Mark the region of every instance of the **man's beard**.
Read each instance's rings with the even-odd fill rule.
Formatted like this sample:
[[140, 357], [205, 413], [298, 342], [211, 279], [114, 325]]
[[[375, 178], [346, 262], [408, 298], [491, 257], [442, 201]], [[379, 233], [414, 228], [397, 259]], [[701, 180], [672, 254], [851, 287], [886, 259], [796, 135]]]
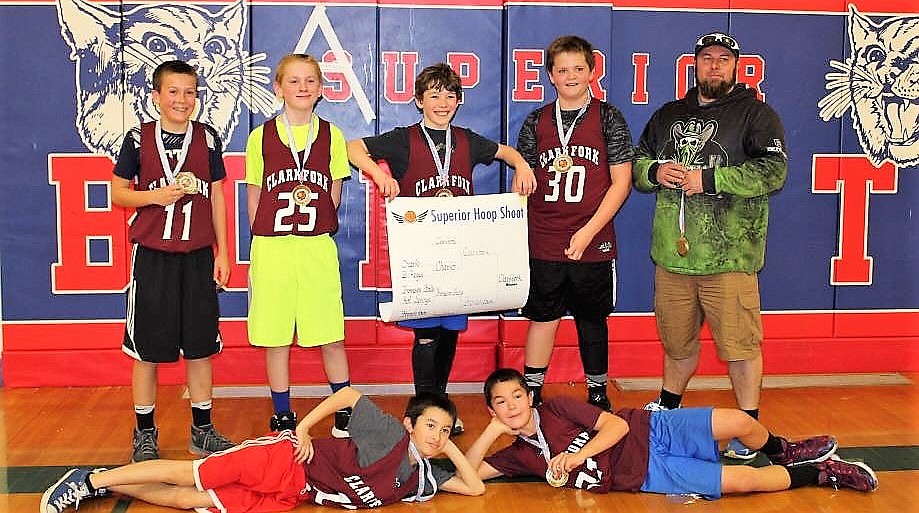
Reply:
[[702, 97], [711, 100], [717, 100], [725, 98], [733, 89], [736, 84], [736, 76], [729, 81], [697, 81], [699, 92]]

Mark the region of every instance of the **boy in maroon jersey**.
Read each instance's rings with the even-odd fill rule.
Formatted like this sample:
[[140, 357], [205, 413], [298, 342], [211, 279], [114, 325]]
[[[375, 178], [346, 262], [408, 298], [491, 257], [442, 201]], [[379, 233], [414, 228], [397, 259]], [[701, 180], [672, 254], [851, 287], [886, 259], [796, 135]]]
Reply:
[[[348, 141], [348, 157], [352, 164], [372, 178], [381, 193], [388, 198], [399, 196], [418, 197], [474, 195], [472, 175], [475, 165], [489, 164], [496, 158], [515, 168], [512, 191], [527, 195], [534, 191], [535, 181], [530, 166], [514, 148], [494, 142], [468, 129], [451, 125], [463, 95], [461, 79], [449, 65], [440, 63], [425, 68], [417, 76], [414, 84], [416, 105], [422, 114], [422, 120], [408, 127], [398, 127], [381, 135]], [[412, 328], [414, 333], [412, 363], [415, 393], [434, 392], [445, 393], [456, 350], [459, 331], [467, 329], [467, 315], [449, 315], [439, 317], [401, 321], [399, 325]], [[376, 159], [386, 160], [392, 172], [392, 176], [380, 168]], [[455, 434], [463, 433], [463, 423], [457, 418]]]
[[[612, 414], [568, 397], [553, 398], [534, 408], [524, 377], [514, 369], [497, 369], [486, 379], [484, 391], [492, 421], [465, 454], [482, 479], [502, 476], [543, 475], [552, 486], [565, 486], [600, 493], [612, 491], [640, 491], [670, 494], [696, 494], [713, 500], [725, 493], [783, 490], [808, 485], [846, 487], [861, 491], [874, 491], [878, 486], [876, 474], [865, 463], [845, 461], [834, 455], [838, 445], [834, 437], [825, 435], [794, 442], [772, 434], [760, 423], [740, 410], [715, 408], [687, 408], [654, 412], [626, 407]], [[718, 444], [734, 437], [763, 452], [773, 464], [765, 467], [721, 465]], [[517, 437], [510, 446], [485, 458], [486, 453], [495, 440], [505, 434]]]
[[[72, 469], [43, 494], [40, 512], [58, 513], [85, 500], [115, 492], [158, 505], [223, 513], [285, 511], [307, 502], [347, 508], [369, 508], [402, 501], [427, 501], [439, 490], [466, 495], [482, 495], [484, 486], [475, 471], [449, 437], [455, 417], [455, 405], [440, 394], [421, 394], [410, 399], [402, 423], [383, 412], [370, 400], [351, 387], [345, 387], [324, 400], [303, 418], [294, 432], [288, 430], [245, 442], [234, 448], [194, 461], [158, 460], [127, 465], [116, 469]], [[320, 420], [345, 407], [353, 408], [348, 439], [312, 439], [308, 432]], [[444, 454], [455, 465], [455, 472], [431, 464], [429, 457]]]
[[134, 245], [123, 351], [134, 359], [132, 382], [134, 407], [137, 423], [134, 433], [132, 462], [158, 458], [157, 433], [154, 420], [158, 363], [176, 362], [181, 354], [184, 359], [192, 412], [190, 451], [202, 455], [232, 447], [232, 443], [215, 430], [211, 421], [212, 375], [210, 357], [220, 352], [222, 345], [218, 329], [219, 318], [217, 288], [226, 285], [229, 275], [225, 202], [223, 188], [225, 174], [220, 140], [214, 128], [190, 119], [195, 109], [198, 81], [195, 69], [184, 61], [169, 61], [158, 66], [153, 75], [153, 101], [159, 107], [160, 119], [129, 130], [120, 151], [111, 183], [112, 203], [137, 210], [128, 234]]
[[616, 243], [612, 220], [629, 194], [633, 151], [629, 129], [621, 112], [611, 104], [592, 98], [589, 85], [596, 71], [592, 45], [578, 36], [562, 36], [551, 43], [546, 50], [546, 68], [557, 93], [557, 100], [532, 112], [522, 124], [516, 146], [535, 172], [537, 187], [529, 200], [530, 292], [521, 313], [530, 320], [525, 349], [525, 376], [537, 403], [541, 402], [541, 390], [551, 358], [556, 333], [561, 317], [570, 312], [574, 319], [590, 403], [607, 411], [611, 408], [606, 391], [608, 366], [608, 332], [606, 320], [615, 303], [615, 271]]

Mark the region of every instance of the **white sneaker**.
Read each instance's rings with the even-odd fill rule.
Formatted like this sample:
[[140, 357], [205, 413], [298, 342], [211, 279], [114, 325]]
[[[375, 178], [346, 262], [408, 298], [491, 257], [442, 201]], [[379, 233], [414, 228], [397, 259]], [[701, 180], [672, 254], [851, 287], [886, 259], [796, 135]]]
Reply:
[[464, 433], [465, 429], [464, 430], [464, 425], [461, 419], [457, 416], [455, 420], [455, 423], [453, 427], [451, 432], [451, 436], [456, 436]]
[[646, 404], [643, 409], [649, 411], [653, 412], [666, 411], [670, 409], [656, 401], [656, 400]]

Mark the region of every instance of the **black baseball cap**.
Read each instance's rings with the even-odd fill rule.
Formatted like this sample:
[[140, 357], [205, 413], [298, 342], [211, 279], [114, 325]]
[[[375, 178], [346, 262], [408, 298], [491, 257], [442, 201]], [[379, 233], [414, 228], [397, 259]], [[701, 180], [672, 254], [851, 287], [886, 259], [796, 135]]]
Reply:
[[739, 57], [739, 44], [735, 38], [726, 34], [718, 32], [714, 32], [700, 37], [695, 44], [695, 55], [697, 55], [705, 48], [715, 45], [721, 46], [729, 50], [737, 57]]

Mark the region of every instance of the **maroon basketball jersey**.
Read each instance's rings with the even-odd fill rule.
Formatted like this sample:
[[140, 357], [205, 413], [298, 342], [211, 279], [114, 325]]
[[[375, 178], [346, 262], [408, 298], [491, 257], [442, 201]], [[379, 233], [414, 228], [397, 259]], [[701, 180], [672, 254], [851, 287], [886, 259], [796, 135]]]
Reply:
[[[165, 207], [154, 204], [136, 208], [136, 215], [130, 227], [129, 234], [132, 241], [148, 248], [175, 253], [187, 253], [194, 250], [213, 245], [216, 241], [213, 224], [210, 196], [211, 190], [211, 173], [205, 125], [192, 121], [192, 138], [185, 161], [180, 171], [192, 172], [198, 180], [198, 193], [184, 195], [176, 202]], [[169, 185], [157, 149], [156, 139], [162, 136], [156, 131], [155, 121], [141, 124], [140, 165], [136, 190], [151, 190]], [[168, 160], [171, 166], [176, 165], [176, 159], [170, 156]]]
[[[262, 153], [264, 164], [261, 193], [251, 232], [255, 235], [266, 236], [298, 235], [309, 236], [335, 232], [338, 227], [338, 219], [331, 193], [331, 188], [333, 181], [330, 170], [331, 158], [331, 132], [329, 122], [317, 117], [319, 124], [317, 136], [312, 145], [309, 157], [303, 165], [303, 170], [298, 170], [290, 149], [281, 142], [275, 118], [263, 124]], [[294, 195], [303, 190], [301, 186], [308, 187], [308, 203], [296, 204]], [[300, 151], [300, 159], [302, 164], [304, 151]]]
[[[556, 129], [554, 103], [544, 106], [536, 126], [536, 133], [538, 165], [533, 169], [537, 182], [537, 190], [529, 197], [528, 220], [530, 257], [550, 261], [569, 261], [564, 253], [573, 234], [587, 223], [597, 210], [612, 182], [609, 168], [606, 144], [602, 129], [599, 100], [592, 100], [580, 123], [574, 130], [568, 144], [567, 152], [563, 149]], [[598, 262], [613, 260], [616, 255], [615, 238], [612, 221], [598, 232], [583, 254], [582, 262]], [[556, 157], [565, 153], [572, 158], [573, 164], [567, 172], [556, 172], [552, 166]]]
[[365, 467], [358, 466], [357, 446], [349, 439], [316, 439], [312, 441], [316, 456], [307, 466], [307, 480], [310, 487], [310, 495], [315, 503], [333, 506], [368, 508], [399, 502], [404, 498], [416, 494], [418, 487], [418, 471], [416, 467], [409, 478], [402, 482], [398, 480], [399, 466], [408, 453], [409, 435], [407, 432], [388, 454], [379, 460]]
[[[581, 465], [571, 470], [565, 486], [601, 493], [614, 490], [639, 491], [647, 475], [649, 456], [650, 419], [651, 411], [624, 408], [614, 413], [628, 423], [629, 431], [619, 442], [591, 457]], [[558, 397], [543, 403], [537, 407], [541, 429], [550, 448], [551, 457], [563, 452], [575, 453], [579, 451], [597, 435], [593, 430], [600, 411], [585, 402], [568, 397]], [[518, 437], [511, 445], [485, 458], [487, 463], [503, 474], [510, 477], [527, 475], [544, 476], [547, 470], [546, 459], [539, 450]]]
[[407, 170], [399, 181], [400, 196], [419, 197], [429, 197], [448, 192], [453, 196], [473, 195], [472, 172], [469, 143], [465, 130], [450, 127], [454, 147], [451, 156], [450, 168], [446, 177], [439, 176], [430, 148], [418, 124], [408, 127], [409, 151], [409, 162]]

